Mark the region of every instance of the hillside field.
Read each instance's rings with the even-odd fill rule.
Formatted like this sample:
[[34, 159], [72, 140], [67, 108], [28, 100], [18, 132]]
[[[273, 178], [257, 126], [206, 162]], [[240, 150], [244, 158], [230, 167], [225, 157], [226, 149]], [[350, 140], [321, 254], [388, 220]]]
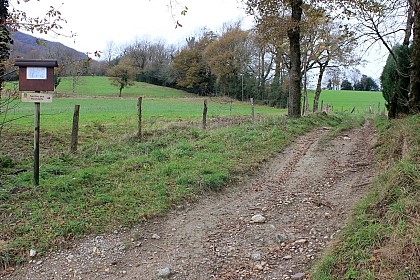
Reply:
[[[197, 98], [197, 95], [191, 94], [184, 91], [166, 87], [157, 86], [141, 82], [137, 82], [132, 86], [123, 89], [121, 98], [118, 98], [118, 88], [111, 85], [110, 81], [107, 77], [87, 76], [78, 77], [74, 93], [72, 84], [74, 80], [70, 77], [63, 78], [56, 90], [59, 96], [65, 96], [81, 98], [90, 98], [95, 97], [125, 99], [133, 99], [141, 96], [147, 99], [163, 99], [172, 98], [176, 99], [187, 98]], [[322, 101], [325, 108], [328, 103], [335, 112], [350, 112], [355, 108], [354, 113], [359, 113], [363, 114], [368, 112], [370, 105], [374, 112], [378, 112], [378, 106], [382, 112], [385, 112], [385, 101], [382, 96], [381, 92], [342, 91], [340, 90], [323, 90], [320, 97], [320, 106]], [[308, 91], [309, 109], [313, 108], [314, 91], [310, 90]], [[241, 103], [235, 100], [234, 103]], [[12, 87], [9, 83], [8, 87]], [[226, 99], [224, 102], [227, 103]]]

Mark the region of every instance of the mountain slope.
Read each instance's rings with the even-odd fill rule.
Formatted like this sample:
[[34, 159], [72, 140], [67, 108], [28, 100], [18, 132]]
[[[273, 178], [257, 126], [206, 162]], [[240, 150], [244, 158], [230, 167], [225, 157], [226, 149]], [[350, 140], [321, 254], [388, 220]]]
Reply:
[[71, 48], [64, 45], [60, 43], [46, 40], [41, 40], [31, 35], [16, 31], [11, 35], [15, 43], [11, 45], [12, 55], [13, 59], [17, 57], [28, 59], [54, 59], [61, 60], [69, 57], [81, 59], [86, 59], [87, 55], [83, 53]]

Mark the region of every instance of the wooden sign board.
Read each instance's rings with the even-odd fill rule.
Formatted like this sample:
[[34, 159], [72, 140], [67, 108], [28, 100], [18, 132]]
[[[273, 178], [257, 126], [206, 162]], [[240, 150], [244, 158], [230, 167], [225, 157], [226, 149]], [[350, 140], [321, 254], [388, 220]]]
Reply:
[[22, 94], [22, 102], [28, 102], [47, 103], [52, 103], [52, 99], [53, 95], [51, 94], [45, 93], [29, 92], [25, 92], [23, 93]]
[[19, 87], [20, 91], [54, 91], [54, 67], [58, 66], [57, 60], [46, 60], [24, 59], [16, 59], [15, 66], [19, 66]]

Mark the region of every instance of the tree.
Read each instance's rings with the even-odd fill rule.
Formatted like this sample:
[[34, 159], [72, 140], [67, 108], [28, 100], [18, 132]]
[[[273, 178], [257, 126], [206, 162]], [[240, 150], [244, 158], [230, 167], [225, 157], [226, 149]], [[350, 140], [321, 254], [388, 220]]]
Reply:
[[9, 58], [10, 54], [10, 44], [14, 42], [11, 40], [9, 28], [7, 24], [7, 20], [9, 19], [9, 14], [8, 7], [9, 9], [9, 4], [8, 0], [1, 0], [0, 3], [0, 103], [1, 101], [1, 91], [3, 86], [2, 84], [4, 80], [6, 66], [6, 62]]
[[241, 87], [239, 83], [240, 79], [240, 74], [243, 73], [250, 60], [250, 55], [247, 48], [248, 36], [248, 32], [241, 30], [239, 23], [231, 26], [227, 26], [225, 32], [219, 37], [209, 43], [204, 52], [204, 58], [208, 61], [211, 72], [217, 77], [217, 83], [220, 87], [224, 95], [240, 97]]
[[357, 20], [357, 24], [353, 26], [357, 33], [372, 45], [379, 41], [388, 51], [395, 63], [396, 67], [395, 85], [389, 105], [388, 117], [395, 118], [398, 114], [397, 108], [398, 94], [398, 80], [402, 78], [403, 71], [399, 69], [398, 58], [392, 47], [395, 46], [398, 41], [403, 39], [403, 46], [409, 46], [411, 35], [413, 38], [411, 64], [409, 103], [410, 111], [414, 113], [420, 111], [420, 43], [418, 36], [420, 23], [419, 13], [420, 5], [420, 0], [374, 0], [368, 1], [346, 0], [346, 5], [345, 13], [350, 17]]
[[247, 0], [248, 13], [254, 16], [258, 25], [265, 25], [266, 30], [273, 26], [278, 31], [277, 38], [287, 36], [289, 43], [290, 66], [289, 71], [289, 88], [288, 111], [288, 115], [291, 117], [299, 117], [301, 113], [301, 57], [300, 35], [303, 10], [303, 0], [279, 0], [273, 1], [251, 0]]
[[[382, 90], [383, 96], [387, 103], [386, 106], [389, 112], [390, 116], [396, 116], [398, 113], [409, 114], [409, 102], [410, 80], [409, 72], [410, 70], [410, 61], [411, 53], [409, 47], [404, 45], [398, 45], [393, 48], [393, 51], [397, 58], [397, 62], [394, 61], [393, 56], [389, 55], [380, 78], [382, 86]], [[402, 72], [398, 74], [397, 69], [398, 69]], [[401, 78], [397, 79], [397, 75], [400, 75]], [[391, 102], [397, 105], [391, 106]], [[393, 95], [396, 90], [397, 94]], [[394, 97], [397, 100], [393, 100]]]
[[377, 84], [372, 78], [367, 76], [368, 75], [362, 75], [360, 81], [354, 84], [354, 90], [361, 91], [377, 91], [379, 90], [379, 86]]
[[346, 79], [342, 81], [341, 86], [341, 90], [353, 90], [353, 87], [350, 81]]
[[135, 70], [128, 61], [121, 60], [118, 65], [116, 65], [110, 68], [107, 73], [111, 81], [112, 85], [117, 86], [119, 89], [119, 97], [123, 96], [122, 95], [122, 90], [125, 88], [130, 86], [134, 84], [135, 76]]
[[201, 95], [207, 95], [212, 91], [214, 84], [214, 76], [212, 75], [210, 67], [207, 60], [205, 59], [204, 52], [206, 48], [216, 37], [214, 33], [210, 31], [204, 31], [199, 40], [194, 37], [187, 39], [187, 46], [174, 56], [172, 65], [177, 85], [188, 89]]
[[420, 0], [411, 0], [410, 2], [414, 11], [413, 34], [412, 54], [411, 63], [410, 89], [409, 100], [409, 104], [410, 112], [415, 113], [420, 113]]
[[[315, 113], [318, 109], [319, 100], [322, 89], [322, 81], [325, 73], [328, 68], [333, 68], [346, 67], [359, 63], [358, 57], [355, 53], [356, 40], [353, 37], [353, 33], [349, 31], [346, 27], [336, 23], [334, 19], [329, 16], [324, 9], [305, 8], [305, 15], [304, 24], [302, 28], [303, 40], [302, 46], [304, 55], [304, 61], [303, 72], [306, 77], [306, 72], [312, 69], [318, 69], [318, 78], [314, 98], [313, 110]], [[306, 79], [303, 82], [305, 88], [304, 92], [306, 97]], [[335, 80], [335, 84], [338, 89], [339, 81]]]

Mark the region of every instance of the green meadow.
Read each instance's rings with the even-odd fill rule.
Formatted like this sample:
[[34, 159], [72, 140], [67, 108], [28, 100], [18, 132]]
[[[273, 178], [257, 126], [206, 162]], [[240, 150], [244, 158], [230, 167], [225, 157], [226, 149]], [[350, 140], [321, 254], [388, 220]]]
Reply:
[[[374, 112], [378, 112], [378, 106], [381, 112], [386, 112], [385, 101], [383, 97], [381, 92], [368, 92], [358, 91], [336, 90], [323, 90], [321, 93], [319, 107], [322, 101], [324, 110], [327, 104], [332, 105], [332, 110], [336, 112], [350, 112], [354, 109], [354, 113], [365, 113], [369, 111], [369, 106], [371, 106]], [[313, 108], [314, 93], [313, 91], [308, 91], [309, 108]]]
[[[52, 103], [45, 103], [41, 104], [41, 120], [42, 128], [53, 131], [67, 129], [71, 129], [73, 114], [75, 105], [80, 105], [80, 125], [82, 126], [94, 123], [99, 123], [104, 126], [111, 127], [124, 127], [128, 129], [134, 129], [137, 125], [137, 99], [115, 99], [93, 98], [54, 98]], [[204, 98], [154, 99], [150, 99], [144, 98], [142, 104], [142, 112], [144, 125], [155, 127], [161, 124], [173, 122], [192, 122], [198, 124], [203, 119]], [[237, 102], [229, 102], [219, 98], [208, 98], [208, 120], [209, 124], [215, 119], [233, 117], [251, 117], [251, 108], [250, 104]], [[18, 107], [10, 112], [8, 116], [11, 119], [27, 116], [14, 122], [15, 126], [31, 127], [33, 124], [33, 118], [34, 104], [21, 102]], [[284, 115], [286, 111], [284, 110], [262, 106], [255, 106], [255, 116], [259, 117], [276, 116]]]
[[[76, 81], [75, 92], [73, 92], [73, 79], [68, 77], [62, 79], [57, 89], [57, 92], [71, 95], [84, 96], [95, 96], [118, 97], [119, 92], [118, 87], [112, 86], [108, 77], [88, 76], [81, 76]], [[136, 81], [134, 85], [123, 89], [122, 93], [122, 97], [127, 98], [139, 96], [158, 98], [171, 98], [192, 97], [192, 95], [180, 90], [164, 87], [157, 86]]]

